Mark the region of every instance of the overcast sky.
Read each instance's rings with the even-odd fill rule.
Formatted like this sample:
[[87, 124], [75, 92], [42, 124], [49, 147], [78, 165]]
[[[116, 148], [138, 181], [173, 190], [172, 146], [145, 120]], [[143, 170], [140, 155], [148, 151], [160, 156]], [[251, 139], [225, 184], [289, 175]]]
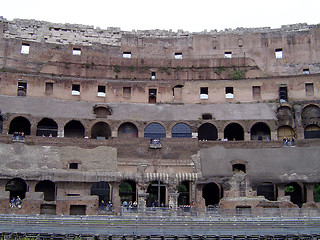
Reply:
[[16, 18], [41, 20], [59, 23], [73, 23], [91, 25], [105, 29], [108, 27], [119, 27], [123, 30], [132, 30], [163, 29], [176, 31], [181, 28], [186, 31], [195, 32], [203, 31], [204, 29], [211, 30], [223, 30], [227, 28], [248, 27], [265, 27], [278, 28], [282, 25], [301, 23], [316, 24], [320, 23], [320, 0], [218, 0], [196, 0], [192, 1], [188, 0], [99, 0], [54, 0], [50, 1], [36, 0], [2, 0], [0, 7], [0, 15], [10, 20]]

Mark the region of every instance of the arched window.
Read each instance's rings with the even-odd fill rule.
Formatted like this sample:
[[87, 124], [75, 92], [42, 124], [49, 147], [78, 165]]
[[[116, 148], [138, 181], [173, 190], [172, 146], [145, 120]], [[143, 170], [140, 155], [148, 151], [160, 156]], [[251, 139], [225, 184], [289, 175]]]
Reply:
[[10, 192], [10, 200], [14, 198], [20, 197], [20, 199], [24, 199], [25, 198], [25, 194], [27, 191], [27, 185], [25, 181], [23, 179], [19, 178], [14, 178], [10, 180], [9, 180], [6, 185], [5, 190]]
[[270, 128], [269, 128], [267, 124], [261, 122], [254, 124], [251, 128], [251, 140], [270, 140], [271, 136]]
[[218, 138], [217, 128], [212, 124], [210, 123], [203, 123], [198, 129], [198, 140], [207, 140], [211, 141], [219, 139]]
[[64, 130], [64, 137], [71, 137], [82, 138], [84, 137], [84, 133], [85, 131], [84, 127], [81, 122], [76, 120], [72, 120], [65, 125]]
[[240, 171], [244, 173], [246, 173], [246, 165], [241, 163], [235, 163], [237, 164], [233, 164], [232, 167], [233, 172], [240, 172]]
[[320, 108], [318, 106], [314, 105], [311, 104], [302, 109], [301, 114], [302, 121], [304, 125], [305, 126], [309, 125], [315, 122], [319, 122], [320, 120]]
[[44, 118], [38, 123], [37, 128], [36, 136], [43, 136], [50, 137], [48, 136], [57, 137], [58, 131], [58, 127], [57, 123], [53, 120], [48, 118]]
[[229, 123], [224, 130], [224, 138], [229, 140], [244, 140], [244, 131], [241, 125], [237, 123]]
[[40, 181], [35, 187], [35, 192], [43, 192], [44, 194], [44, 200], [47, 201], [55, 201], [56, 192], [55, 191], [55, 185], [52, 181], [46, 180], [42, 181]]
[[[156, 207], [160, 207], [162, 205], [166, 205], [166, 186], [160, 181], [152, 181], [154, 182], [150, 183], [147, 189], [147, 193], [149, 194], [147, 198], [147, 207], [152, 207], [152, 206]], [[160, 192], [160, 197], [159, 195]]]
[[107, 118], [108, 116], [112, 114], [111, 108], [110, 107], [102, 106], [98, 106], [94, 107], [94, 113], [97, 118]]
[[219, 187], [216, 183], [212, 182], [205, 185], [202, 191], [202, 195], [205, 200], [205, 205], [208, 206], [214, 206], [218, 204], [219, 204], [220, 200], [223, 196], [222, 188]]
[[306, 192], [304, 188], [305, 188], [303, 184], [300, 184], [296, 182], [292, 182], [292, 183], [287, 184], [285, 188], [284, 187], [285, 195], [286, 196], [290, 196], [290, 201], [295, 204], [297, 204], [300, 208], [304, 202], [305, 204], [305, 194]]
[[191, 138], [191, 130], [189, 126], [187, 124], [183, 123], [179, 123], [175, 125], [174, 126], [172, 129], [172, 138]]
[[16, 132], [22, 132], [26, 135], [30, 135], [30, 131], [31, 125], [28, 119], [27, 119], [24, 117], [20, 116], [15, 118], [10, 122], [9, 133], [10, 134], [14, 134]]
[[150, 138], [151, 140], [155, 139], [159, 139], [164, 138], [166, 137], [166, 133], [164, 128], [161, 124], [157, 123], [151, 123], [145, 128], [144, 135], [145, 138]]
[[94, 124], [91, 130], [91, 138], [96, 139], [108, 139], [111, 135], [111, 129], [109, 125], [107, 123], [103, 122], [98, 122]]
[[130, 202], [134, 203], [132, 202], [136, 201], [136, 184], [135, 182], [130, 180], [126, 180], [121, 183], [119, 187], [119, 193], [121, 201], [122, 202], [127, 201], [128, 203]]
[[138, 136], [138, 130], [134, 123], [127, 122], [122, 124], [121, 124], [118, 130], [118, 137], [121, 138], [137, 138]]

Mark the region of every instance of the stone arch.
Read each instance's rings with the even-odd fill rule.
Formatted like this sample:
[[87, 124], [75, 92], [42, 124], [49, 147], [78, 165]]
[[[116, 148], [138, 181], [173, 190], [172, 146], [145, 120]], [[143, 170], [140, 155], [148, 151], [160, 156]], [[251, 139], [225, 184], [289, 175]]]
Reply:
[[220, 200], [223, 196], [223, 191], [222, 187], [217, 184], [213, 182], [206, 184], [203, 188], [202, 192], [202, 196], [205, 200], [205, 205], [208, 206], [214, 206], [219, 204]]
[[132, 203], [137, 200], [136, 197], [136, 182], [131, 180], [124, 180], [126, 181], [122, 181], [119, 187], [119, 194], [121, 202], [127, 201], [129, 204], [130, 200]]
[[91, 138], [96, 139], [109, 139], [107, 138], [111, 137], [111, 127], [105, 122], [98, 122], [94, 124], [91, 129]]
[[[148, 208], [153, 206], [155, 207], [159, 207], [163, 204], [166, 205], [166, 186], [160, 181], [153, 181], [148, 185], [147, 192], [150, 195], [148, 195], [146, 203]], [[159, 195], [159, 183], [160, 185], [160, 198]], [[160, 204], [159, 202], [160, 199]]]
[[74, 120], [70, 120], [64, 127], [64, 137], [71, 137], [82, 138], [84, 137], [85, 129], [83, 125], [80, 121]]
[[320, 138], [320, 127], [318, 125], [314, 124], [309, 124], [311, 125], [307, 125], [304, 130], [304, 137], [305, 139]]
[[27, 184], [24, 179], [18, 178], [14, 178], [10, 180], [9, 180], [6, 185], [5, 187], [5, 191], [9, 191], [10, 193], [10, 200], [13, 198], [17, 198], [18, 196], [22, 199], [26, 198], [25, 197], [25, 193], [27, 192]]
[[291, 107], [287, 106], [280, 106], [277, 110], [277, 111], [276, 115], [278, 120], [281, 121], [286, 121], [291, 123], [293, 120], [293, 112]]
[[259, 196], [263, 196], [267, 199], [271, 201], [275, 201], [277, 200], [277, 196], [278, 194], [276, 185], [271, 182], [263, 182], [258, 186], [257, 191], [257, 195]]
[[192, 136], [191, 129], [188, 124], [182, 123], [178, 123], [174, 125], [172, 129], [172, 138], [191, 138]]
[[178, 199], [178, 206], [185, 205], [190, 205], [190, 181], [183, 181], [177, 186], [177, 190], [179, 194]]
[[320, 110], [319, 106], [312, 104], [311, 104], [304, 107], [301, 112], [301, 116], [304, 127], [311, 124], [316, 124], [320, 122]]
[[55, 201], [56, 194], [56, 190], [55, 183], [49, 180], [46, 180], [38, 182], [36, 186], [35, 187], [35, 192], [43, 192], [44, 194], [44, 201]]
[[293, 138], [295, 137], [295, 133], [292, 127], [287, 125], [283, 125], [285, 126], [280, 126], [277, 131], [278, 140], [283, 140], [285, 138]]
[[94, 107], [93, 112], [97, 119], [98, 118], [106, 118], [111, 115], [112, 115], [112, 111], [111, 107], [107, 106], [99, 105], [95, 106]]
[[58, 133], [58, 124], [52, 119], [47, 118], [43, 118], [38, 124], [37, 127], [36, 136], [43, 136], [50, 137], [48, 136], [57, 137]]
[[159, 139], [167, 137], [166, 136], [166, 132], [164, 127], [159, 123], [151, 123], [145, 128], [144, 133], [144, 137], [146, 138], [150, 138], [151, 140], [155, 139]]
[[12, 134], [16, 132], [22, 132], [26, 135], [30, 135], [31, 125], [30, 121], [26, 118], [21, 116], [18, 116], [11, 120], [9, 128], [9, 134]]
[[198, 129], [198, 140], [202, 141], [203, 140], [207, 140], [211, 141], [219, 139], [218, 138], [218, 133], [217, 129], [213, 124], [209, 123], [203, 123]]
[[138, 136], [138, 129], [135, 124], [134, 124], [130, 122], [125, 122], [120, 125], [118, 129], [118, 137], [121, 138], [137, 138]]
[[91, 195], [95, 195], [99, 197], [99, 206], [102, 205], [103, 201], [105, 204], [108, 203], [110, 200], [110, 187], [109, 183], [104, 181], [100, 181], [93, 184], [91, 188]]
[[295, 182], [290, 182], [292, 183], [287, 184], [284, 189], [285, 193], [285, 196], [290, 196], [290, 201], [295, 204], [297, 204], [300, 208], [304, 202], [305, 204], [305, 196], [306, 190], [305, 192], [305, 187], [303, 184]]
[[227, 125], [224, 130], [224, 138], [229, 140], [244, 140], [244, 130], [242, 126], [240, 124], [236, 123], [231, 123]]
[[251, 140], [270, 140], [271, 138], [271, 132], [269, 127], [266, 123], [260, 122], [256, 123], [251, 127], [250, 133], [251, 135]]

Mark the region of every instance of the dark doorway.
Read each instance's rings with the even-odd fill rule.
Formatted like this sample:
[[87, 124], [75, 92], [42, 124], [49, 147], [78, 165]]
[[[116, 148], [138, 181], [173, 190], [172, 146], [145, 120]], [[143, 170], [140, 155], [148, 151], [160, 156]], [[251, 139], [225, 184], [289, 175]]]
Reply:
[[310, 125], [309, 125], [305, 128], [304, 133], [304, 137], [305, 139], [320, 138], [320, 127], [318, 125], [312, 124]]
[[164, 128], [161, 124], [157, 123], [151, 123], [145, 128], [144, 135], [145, 138], [150, 138], [151, 140], [155, 139], [159, 139], [167, 137], [166, 136], [166, 132]]
[[102, 203], [107, 204], [110, 200], [110, 187], [109, 183], [104, 181], [102, 181], [95, 183], [91, 188], [91, 195], [97, 195], [99, 198], [99, 207]]
[[136, 201], [136, 184], [135, 182], [130, 180], [126, 180], [121, 183], [119, 187], [119, 193], [121, 201], [122, 202], [126, 201], [127, 203]]
[[44, 136], [49, 137], [49, 136], [53, 137], [57, 137], [58, 131], [58, 127], [57, 123], [53, 120], [48, 118], [44, 118], [38, 123], [37, 128], [36, 136]]
[[296, 204], [300, 207], [302, 207], [302, 205], [305, 201], [304, 202], [305, 197], [303, 193], [303, 192], [305, 193], [304, 189], [300, 186], [301, 185], [295, 182], [293, 182], [286, 185], [285, 189], [284, 187], [285, 195], [286, 196], [290, 196], [290, 201], [295, 204]]
[[259, 196], [263, 196], [267, 199], [271, 201], [276, 201], [277, 199], [277, 190], [274, 184], [270, 182], [264, 182], [260, 184], [257, 189], [257, 195]]
[[157, 96], [157, 89], [149, 89], [149, 103], [155, 104], [157, 102], [157, 98], [156, 100]]
[[178, 194], [179, 192], [178, 202], [178, 206], [189, 205], [190, 205], [190, 185], [189, 181], [183, 181], [177, 186]]
[[55, 189], [55, 185], [52, 181], [46, 180], [42, 181], [40, 181], [35, 187], [35, 192], [43, 192], [44, 194], [44, 201], [55, 201], [55, 197], [56, 193]]
[[83, 138], [84, 136], [85, 131], [84, 127], [81, 122], [76, 120], [72, 120], [65, 125], [64, 130], [64, 137], [70, 137], [79, 138]]
[[244, 140], [244, 131], [241, 125], [237, 123], [229, 123], [231, 124], [227, 125], [224, 131], [224, 138], [230, 140], [228, 141], [237, 140]]
[[94, 124], [91, 130], [91, 138], [96, 139], [108, 139], [111, 135], [111, 129], [109, 125], [107, 123], [103, 122], [98, 122]]
[[70, 205], [70, 215], [86, 215], [86, 205]]
[[132, 123], [128, 122], [121, 124], [118, 130], [118, 137], [121, 138], [137, 138], [138, 136], [138, 130], [136, 126]]
[[[3, 124], [3, 118], [0, 114], [0, 134], [2, 134]], [[1, 110], [0, 112], [1, 114]]]
[[253, 125], [250, 132], [251, 132], [251, 140], [270, 140], [271, 138], [271, 134], [270, 129], [267, 124], [260, 122]]
[[212, 182], [205, 185], [202, 191], [202, 196], [205, 200], [205, 205], [208, 206], [213, 206], [219, 204], [219, 202], [222, 197], [222, 188], [221, 191], [219, 187], [216, 183]]
[[187, 124], [183, 123], [179, 123], [175, 125], [174, 126], [172, 129], [172, 138], [191, 138], [191, 136], [192, 136], [190, 127]]
[[217, 140], [218, 138], [217, 128], [212, 124], [210, 123], [203, 123], [198, 129], [198, 140], [205, 141], [205, 140], [212, 141]]
[[30, 131], [31, 125], [28, 119], [25, 118], [20, 116], [13, 119], [10, 123], [9, 130], [9, 134], [14, 134], [16, 132], [22, 132], [26, 135], [30, 135]]
[[25, 181], [23, 179], [19, 178], [14, 178], [10, 180], [9, 180], [6, 185], [5, 190], [10, 192], [10, 200], [14, 198], [17, 198], [18, 196], [22, 199], [26, 198], [25, 197], [25, 194], [27, 190], [27, 185]]
[[[160, 181], [154, 181], [148, 186], [147, 190], [147, 194], [148, 192], [149, 194], [147, 198], [147, 207], [158, 207], [162, 206], [166, 204], [166, 186]], [[159, 189], [160, 191], [160, 198], [158, 197], [159, 195]], [[160, 199], [160, 204], [159, 202]]]

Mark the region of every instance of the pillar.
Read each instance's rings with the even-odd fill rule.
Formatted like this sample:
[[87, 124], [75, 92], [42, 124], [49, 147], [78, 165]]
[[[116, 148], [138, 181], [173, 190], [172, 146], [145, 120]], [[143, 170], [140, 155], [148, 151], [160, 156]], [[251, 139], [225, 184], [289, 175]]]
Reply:
[[138, 208], [143, 211], [145, 210], [146, 206], [146, 204], [147, 198], [149, 194], [145, 192], [147, 191], [147, 184], [143, 183], [137, 183], [136, 187], [138, 199]]
[[112, 197], [113, 209], [115, 213], [119, 213], [121, 208], [121, 205], [119, 193], [119, 187], [120, 183], [116, 182], [112, 182], [114, 183], [111, 183], [112, 189]]
[[244, 141], [250, 141], [251, 139], [250, 140], [251, 136], [250, 132], [246, 132], [245, 130], [244, 135]]
[[304, 129], [301, 114], [302, 108], [303, 107], [299, 105], [295, 105], [293, 106], [295, 113], [295, 134], [297, 139], [304, 139]]
[[206, 205], [205, 207], [205, 200], [202, 196], [202, 192], [204, 185], [202, 185], [198, 184], [197, 186], [196, 184], [195, 191], [195, 207], [199, 209], [205, 209]]
[[307, 193], [306, 192], [306, 197], [305, 202], [314, 202], [314, 185], [316, 184], [312, 183], [307, 183], [305, 184]]
[[284, 189], [286, 185], [287, 184], [277, 184], [278, 190], [278, 200], [283, 197], [285, 196], [285, 192]]

